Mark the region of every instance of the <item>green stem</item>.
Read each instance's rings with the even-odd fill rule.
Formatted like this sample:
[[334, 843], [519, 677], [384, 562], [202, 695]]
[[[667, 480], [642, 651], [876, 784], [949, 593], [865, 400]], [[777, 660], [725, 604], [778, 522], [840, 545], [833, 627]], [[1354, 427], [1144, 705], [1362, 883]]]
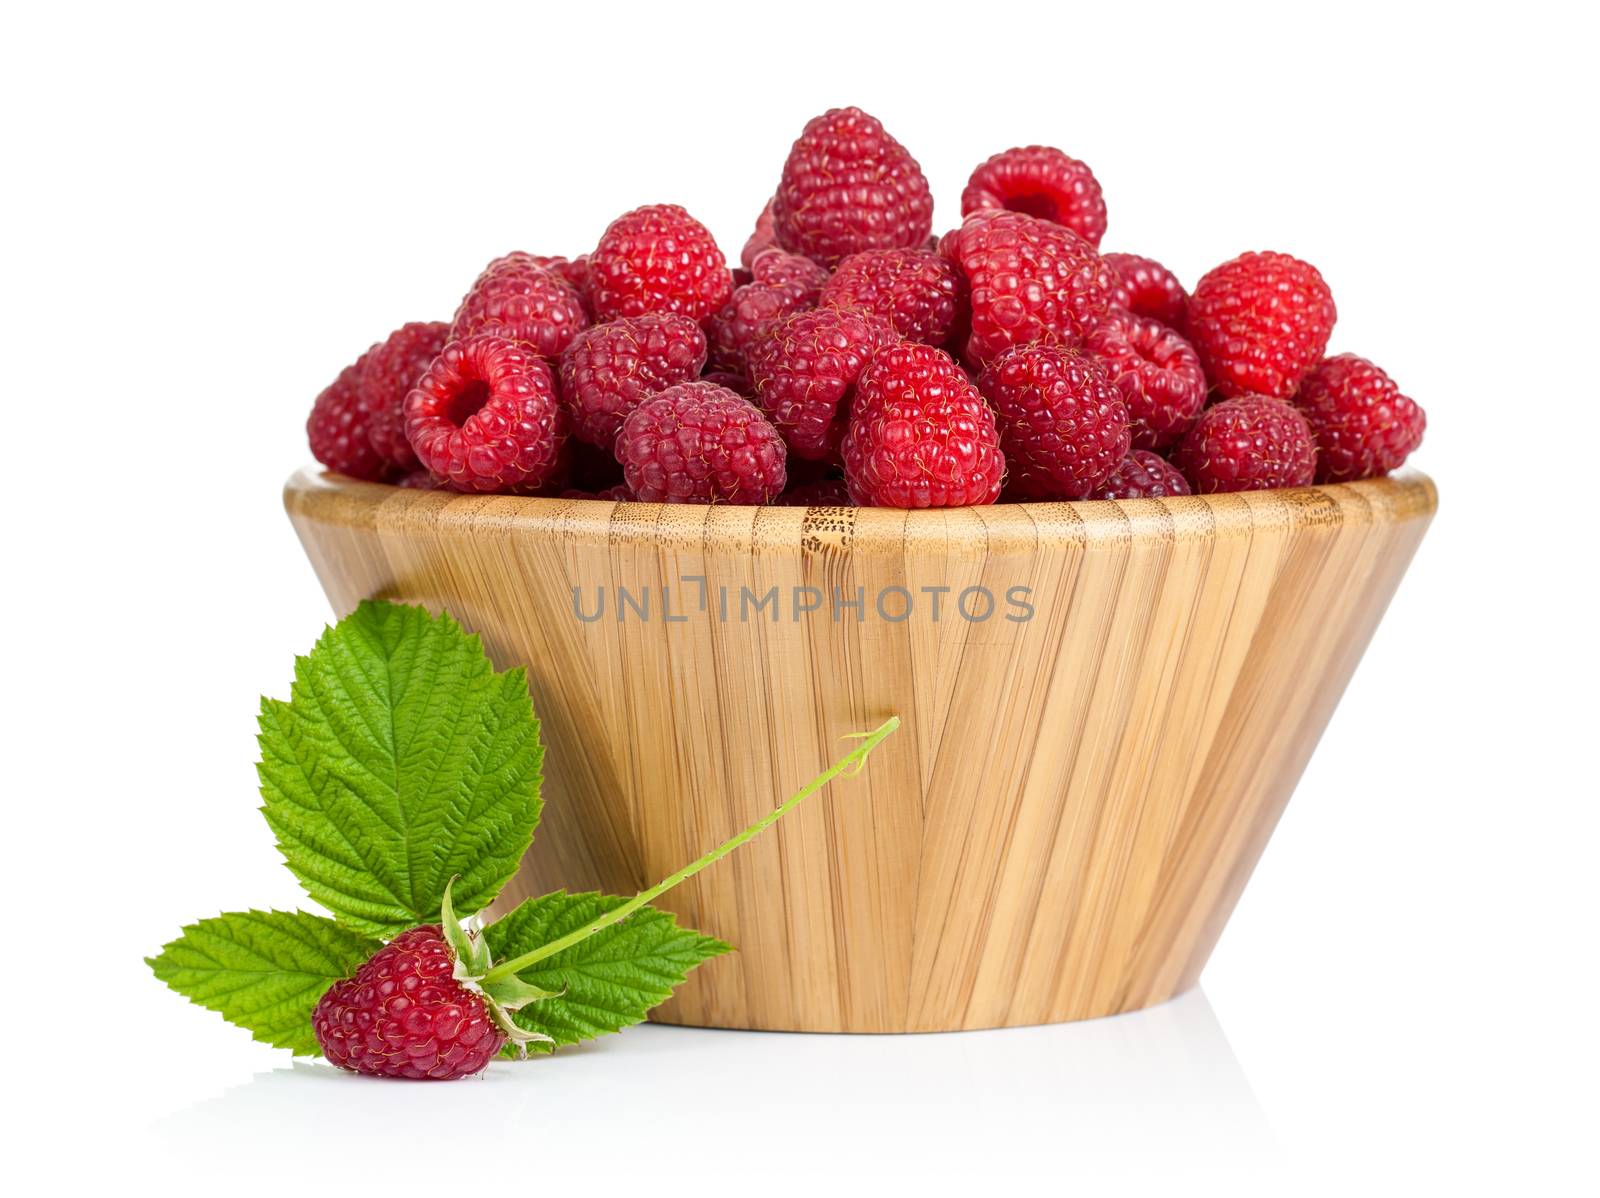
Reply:
[[485, 984], [513, 975], [582, 941], [594, 934], [625, 919], [639, 909], [757, 836], [838, 776], [858, 772], [870, 752], [899, 726], [899, 716], [892, 716], [872, 732], [851, 734], [862, 741], [853, 751], [835, 763], [769, 813], [703, 856], [622, 905], [606, 912], [583, 927], [520, 956], [495, 965], [481, 980]]

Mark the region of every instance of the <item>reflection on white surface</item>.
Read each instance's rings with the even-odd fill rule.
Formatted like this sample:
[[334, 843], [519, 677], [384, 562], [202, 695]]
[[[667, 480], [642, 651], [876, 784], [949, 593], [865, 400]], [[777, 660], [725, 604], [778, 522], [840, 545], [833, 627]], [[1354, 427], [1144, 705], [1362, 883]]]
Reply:
[[[850, 1177], [945, 1180], [1058, 1175], [1063, 1183], [1101, 1174], [1127, 1180], [1196, 1178], [1197, 1171], [1240, 1180], [1278, 1175], [1278, 1147], [1209, 1003], [1198, 989], [1160, 1007], [1116, 1018], [1041, 1028], [910, 1036], [846, 1036], [732, 1032], [647, 1026], [539, 1061], [495, 1064], [483, 1078], [438, 1086], [361, 1079], [322, 1064], [294, 1063], [155, 1123], [148, 1142], [155, 1151], [190, 1164], [259, 1158], [264, 1145], [287, 1145], [302, 1163], [329, 1177], [366, 1145], [392, 1144], [418, 1135], [437, 1143], [451, 1126], [474, 1130], [479, 1153], [536, 1153], [542, 1180], [592, 1173], [602, 1161], [609, 1182], [662, 1177], [662, 1161], [683, 1161], [666, 1172], [685, 1182], [703, 1161], [713, 1174], [710, 1186]], [[426, 1168], [426, 1154], [407, 1155], [404, 1169]]]

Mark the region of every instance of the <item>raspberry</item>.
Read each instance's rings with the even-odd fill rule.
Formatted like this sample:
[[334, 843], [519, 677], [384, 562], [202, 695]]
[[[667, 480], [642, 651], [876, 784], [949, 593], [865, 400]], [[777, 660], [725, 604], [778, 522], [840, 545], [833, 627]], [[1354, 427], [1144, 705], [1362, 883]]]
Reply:
[[708, 230], [684, 209], [675, 205], [654, 205], [637, 208], [612, 221], [589, 260], [589, 298], [596, 318], [603, 321], [660, 313], [679, 313], [702, 322], [726, 304], [732, 289], [732, 279], [723, 255]]
[[423, 468], [419, 468], [408, 473], [396, 480], [394, 485], [402, 488], [424, 490], [436, 490], [449, 489], [447, 484], [433, 475], [431, 471]]
[[726, 388], [703, 382], [684, 382], [643, 401], [627, 418], [616, 440], [616, 456], [623, 466], [627, 484], [643, 502], [766, 504], [783, 490], [786, 480], [784, 443], [777, 431], [752, 403]]
[[1104, 481], [1130, 451], [1127, 407], [1103, 364], [1079, 352], [1053, 345], [1032, 345], [1012, 349], [989, 363], [979, 377], [978, 388], [994, 407], [1001, 431], [1001, 443], [1010, 471], [1009, 489], [1021, 498], [1082, 500]]
[[454, 979], [455, 959], [438, 925], [410, 928], [373, 954], [351, 977], [335, 983], [322, 997], [311, 1016], [315, 1036], [328, 1060], [341, 1068], [366, 1075], [423, 1080], [451, 1080], [480, 1072], [506, 1043], [506, 1037], [495, 1024], [484, 998]]
[[529, 345], [535, 353], [553, 360], [589, 322], [581, 297], [558, 273], [540, 264], [548, 260], [516, 251], [490, 263], [473, 284], [454, 316], [449, 339], [459, 341], [484, 332]]
[[984, 363], [1011, 346], [1043, 341], [1078, 347], [1089, 330], [1106, 317], [1114, 281], [1110, 270], [1087, 242], [1066, 227], [1019, 213], [987, 211], [970, 216], [941, 242], [941, 251], [962, 269], [970, 288], [971, 328], [966, 354], [973, 363]]
[[1132, 451], [1090, 495], [1091, 499], [1125, 499], [1169, 497], [1191, 494], [1191, 488], [1182, 473], [1174, 466], [1153, 452], [1137, 449]]
[[1399, 467], [1422, 440], [1427, 420], [1421, 407], [1401, 393], [1389, 376], [1372, 362], [1352, 354], [1341, 354], [1324, 360], [1305, 376], [1293, 401], [1310, 424], [1317, 447], [1317, 483], [1346, 482], [1381, 475]]
[[1183, 338], [1158, 321], [1120, 312], [1111, 315], [1090, 333], [1084, 348], [1103, 363], [1126, 402], [1134, 448], [1153, 449], [1175, 443], [1203, 409], [1207, 394], [1206, 380], [1195, 352]]
[[1185, 326], [1188, 296], [1174, 274], [1156, 260], [1125, 253], [1108, 253], [1102, 256], [1115, 278], [1112, 300], [1113, 304], [1135, 315], [1153, 319], [1181, 332]]
[[709, 382], [733, 391], [748, 399], [754, 399], [754, 390], [748, 377], [740, 372], [716, 369], [707, 369], [700, 377], [700, 381]]
[[1196, 492], [1202, 494], [1310, 485], [1316, 472], [1316, 452], [1310, 425], [1302, 414], [1287, 402], [1263, 396], [1248, 395], [1227, 400], [1206, 410], [1183, 438], [1172, 456], [1172, 463], [1184, 473]]
[[460, 491], [487, 491], [543, 485], [562, 464], [561, 449], [566, 436], [565, 421], [547, 365], [523, 344], [490, 334], [449, 342], [421, 378], [406, 400], [406, 434], [422, 464]]
[[636, 497], [626, 484], [619, 484], [599, 491], [591, 491], [569, 488], [561, 491], [558, 497], [566, 499], [585, 499], [609, 502], [637, 502]]
[[1186, 330], [1210, 382], [1226, 398], [1253, 393], [1283, 400], [1292, 395], [1306, 371], [1321, 358], [1336, 320], [1336, 308], [1326, 283], [1315, 267], [1285, 254], [1248, 252], [1212, 270], [1199, 281], [1188, 305]]
[[550, 256], [534, 255], [528, 256], [531, 262], [552, 271], [558, 275], [582, 297], [586, 291], [589, 268], [589, 255], [585, 254], [570, 260], [562, 256]]
[[809, 121], [791, 149], [772, 203], [773, 227], [780, 247], [808, 256], [830, 267], [848, 255], [870, 249], [920, 247], [931, 232], [933, 200], [920, 166], [876, 119], [856, 108], [833, 109]]
[[894, 344], [898, 339], [891, 326], [874, 316], [829, 308], [803, 311], [778, 321], [748, 352], [747, 359], [757, 402], [781, 432], [793, 453], [810, 460], [833, 460], [846, 429], [850, 406], [859, 377], [873, 350]]
[[560, 357], [561, 394], [575, 437], [609, 451], [625, 418], [643, 399], [678, 383], [696, 379], [705, 365], [708, 341], [696, 321], [672, 312], [618, 320], [592, 327], [579, 335]]
[[362, 397], [369, 413], [369, 439], [374, 450], [397, 470], [414, 471], [419, 461], [405, 437], [404, 407], [406, 396], [442, 349], [448, 337], [449, 325], [441, 322], [413, 322], [403, 326], [368, 352], [360, 384]]
[[855, 506], [850, 497], [847, 484], [844, 479], [826, 478], [794, 486], [784, 492], [773, 502], [775, 506], [829, 507]]
[[391, 464], [373, 448], [370, 436], [371, 414], [362, 396], [361, 382], [369, 355], [364, 355], [356, 363], [344, 369], [335, 381], [317, 396], [306, 425], [311, 450], [316, 459], [329, 469], [364, 481], [383, 481], [392, 473]]
[[934, 252], [923, 249], [867, 250], [845, 258], [823, 288], [819, 304], [873, 313], [890, 322], [903, 338], [933, 345], [947, 343], [965, 299], [965, 281], [953, 264]]
[[744, 373], [746, 369], [745, 355], [748, 347], [779, 318], [790, 313], [815, 306], [828, 278], [828, 272], [808, 258], [774, 249], [762, 252], [754, 260], [751, 282], [734, 290], [731, 300], [709, 323], [714, 362], [735, 373]]
[[994, 155], [974, 170], [961, 197], [961, 210], [964, 217], [978, 211], [999, 209], [1022, 213], [1063, 225], [1097, 248], [1106, 229], [1106, 209], [1100, 185], [1087, 165], [1050, 146], [1017, 147]]
[[752, 269], [755, 258], [764, 251], [777, 246], [773, 217], [773, 200], [769, 199], [758, 217], [755, 228], [743, 247], [740, 256], [741, 265], [747, 270]]
[[955, 507], [996, 502], [1005, 472], [994, 413], [957, 364], [940, 349], [916, 343], [902, 342], [876, 352], [861, 375], [842, 450], [849, 493], [856, 505], [907, 508]]

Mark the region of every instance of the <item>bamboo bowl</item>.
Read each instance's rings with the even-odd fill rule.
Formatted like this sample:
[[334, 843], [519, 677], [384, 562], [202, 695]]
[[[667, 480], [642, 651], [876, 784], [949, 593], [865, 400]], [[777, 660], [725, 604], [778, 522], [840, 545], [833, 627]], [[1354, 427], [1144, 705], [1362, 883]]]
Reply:
[[736, 1028], [874, 1032], [966, 1029], [1074, 1020], [1147, 1007], [1193, 985], [1437, 505], [1433, 483], [1416, 472], [1350, 485], [1180, 499], [1021, 505], [910, 513], [886, 509], [707, 507], [455, 495], [396, 489], [305, 470], [287, 483], [286, 508], [337, 612], [371, 596], [446, 609], [478, 633], [499, 665], [525, 664], [547, 746], [543, 826], [502, 904], [559, 887], [634, 893], [764, 813], [845, 750], [841, 737], [899, 713], [904, 727], [875, 751], [863, 775], [806, 803], [774, 830], [665, 898], [686, 923], [732, 942], [739, 951], [705, 965], [653, 1017], [666, 1022]]

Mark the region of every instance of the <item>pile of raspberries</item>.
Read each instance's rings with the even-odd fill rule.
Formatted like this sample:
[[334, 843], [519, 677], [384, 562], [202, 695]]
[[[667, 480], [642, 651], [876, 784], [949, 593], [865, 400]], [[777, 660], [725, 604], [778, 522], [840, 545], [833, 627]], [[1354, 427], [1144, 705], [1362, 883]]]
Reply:
[[360, 479], [424, 488], [648, 502], [943, 507], [1018, 501], [1156, 497], [1347, 482], [1397, 468], [1422, 440], [1425, 415], [1375, 364], [1351, 354], [1324, 355], [1337, 312], [1328, 286], [1314, 266], [1283, 253], [1248, 252], [1207, 272], [1190, 293], [1156, 260], [1098, 250], [1107, 220], [1101, 187], [1088, 166], [1049, 146], [1008, 149], [977, 166], [961, 196], [962, 224], [934, 239], [930, 188], [916, 160], [868, 113], [844, 107], [812, 119], [790, 151], [777, 188], [732, 270], [708, 230], [678, 205], [646, 205], [613, 220], [592, 252], [575, 258], [510, 253], [485, 267], [449, 322], [406, 324], [351, 365], [317, 398], [307, 425], [312, 451], [327, 468]]

